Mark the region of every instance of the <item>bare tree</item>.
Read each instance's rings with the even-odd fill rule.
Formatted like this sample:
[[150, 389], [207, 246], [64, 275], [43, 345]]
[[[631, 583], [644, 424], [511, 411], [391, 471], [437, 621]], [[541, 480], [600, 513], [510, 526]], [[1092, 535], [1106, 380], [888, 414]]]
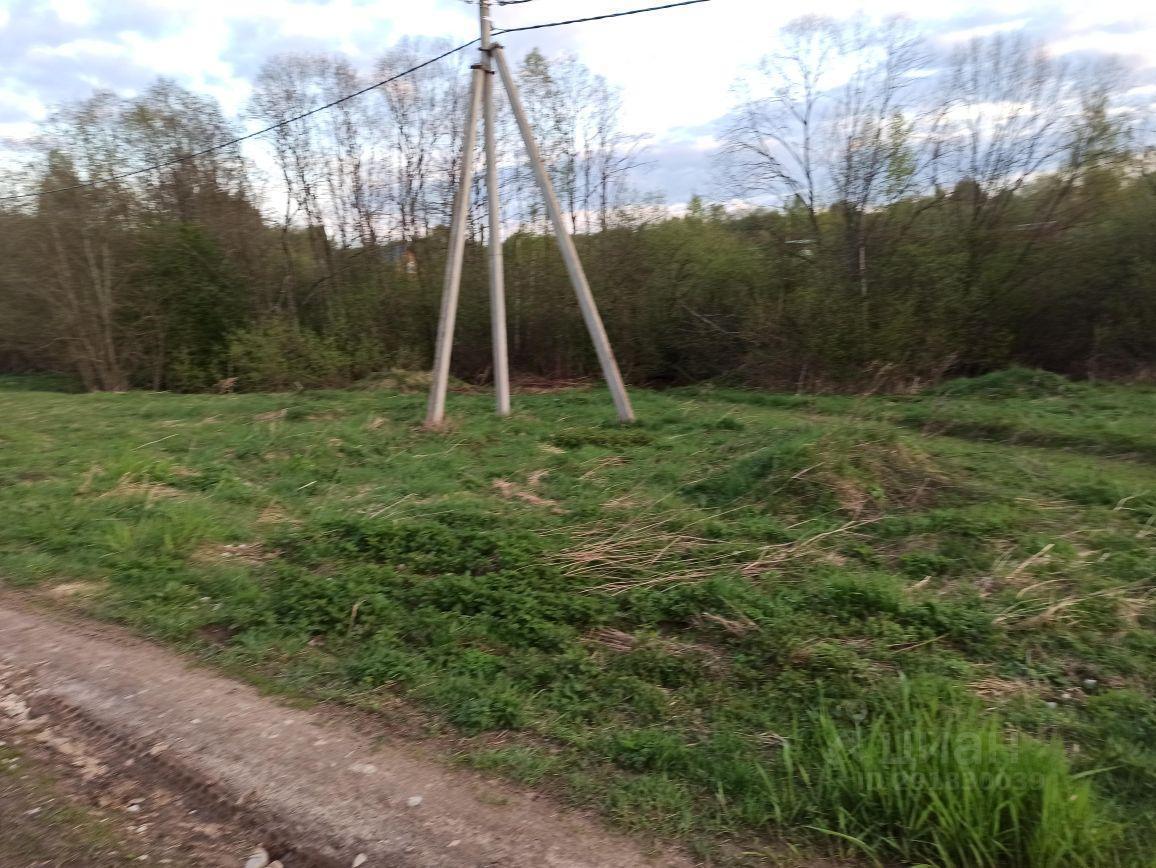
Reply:
[[919, 161], [912, 146], [912, 132], [924, 118], [907, 97], [911, 74], [925, 61], [920, 42], [905, 19], [893, 18], [871, 28], [859, 17], [835, 31], [840, 62], [850, 68], [846, 81], [833, 95], [833, 107], [830, 114], [835, 152], [830, 158], [834, 198], [842, 205], [848, 272], [853, 275], [864, 300], [868, 294], [867, 245], [870, 227], [873, 215], [886, 215], [886, 207], [918, 190], [920, 184]]
[[120, 156], [122, 164], [163, 166], [156, 171], [136, 176], [131, 182], [137, 199], [152, 211], [179, 220], [213, 220], [211, 210], [221, 196], [248, 196], [247, 168], [238, 145], [203, 153], [207, 148], [234, 138], [238, 131], [226, 121], [218, 104], [212, 99], [192, 93], [163, 77], [123, 107], [124, 143]]
[[762, 81], [739, 84], [740, 103], [731, 126], [725, 131], [724, 164], [735, 191], [744, 196], [774, 197], [788, 205], [799, 205], [804, 209], [813, 233], [818, 234], [818, 214], [829, 179], [829, 168], [823, 164], [822, 145], [829, 91], [834, 85], [832, 67], [839, 48], [837, 24], [826, 18], [811, 15], [794, 21], [783, 30], [784, 49], [761, 60], [758, 69]]
[[49, 149], [40, 189], [72, 186], [79, 183], [104, 182], [100, 187], [56, 194], [35, 200], [32, 213], [39, 231], [32, 234], [30, 253], [47, 267], [22, 271], [13, 285], [23, 302], [39, 312], [44, 338], [56, 344], [62, 362], [77, 372], [87, 389], [117, 391], [129, 387], [116, 330], [118, 307], [115, 291], [121, 272], [118, 253], [120, 235], [134, 204], [131, 188], [108, 179], [123, 168], [119, 158], [124, 146], [123, 103], [111, 93], [99, 92], [88, 100], [62, 108], [50, 119], [43, 144]]
[[[997, 35], [968, 43], [955, 51], [941, 95], [945, 119], [935, 133], [940, 173], [955, 182], [952, 210], [955, 230], [967, 245], [964, 285], [973, 288], [987, 270], [988, 252], [1010, 232], [1021, 237], [1020, 254], [1011, 260], [1012, 271], [1022, 263], [1040, 234], [1054, 231], [1059, 213], [1096, 149], [1095, 142], [1105, 134], [1105, 101], [1113, 86], [1111, 68], [1086, 69], [1050, 56], [1042, 46], [1020, 35]], [[1016, 194], [1047, 173], [1047, 187], [1031, 198], [1032, 213], [1012, 215]], [[1014, 279], [1013, 274], [1005, 269], [1000, 280]]]
[[[392, 199], [400, 237], [408, 243], [427, 235], [434, 226], [447, 224], [452, 210], [452, 189], [459, 155], [458, 146], [464, 117], [465, 83], [458, 63], [452, 58], [384, 86], [381, 90], [387, 110], [384, 134], [393, 158]], [[413, 65], [425, 55], [446, 48], [442, 41], [405, 40], [385, 54], [375, 68], [383, 79]]]
[[[790, 248], [812, 267], [821, 261], [808, 255], [816, 248], [833, 246], [843, 261], [843, 271], [861, 296], [864, 322], [868, 314], [868, 247], [873, 235], [883, 231], [890, 216], [888, 206], [925, 188], [932, 157], [929, 132], [937, 128], [941, 112], [922, 103], [912, 91], [913, 76], [925, 61], [920, 39], [905, 19], [895, 17], [874, 25], [861, 16], [842, 22], [810, 15], [794, 21], [783, 30], [784, 50], [761, 61], [758, 78], [740, 84], [740, 103], [724, 136], [723, 166], [736, 194], [784, 204], [789, 213], [803, 214], [806, 236]], [[836, 219], [819, 220], [829, 208]], [[827, 228], [838, 225], [840, 231], [831, 238]]]
[[[339, 283], [322, 196], [326, 190], [331, 154], [315, 116], [288, 124], [289, 119], [306, 112], [321, 103], [328, 75], [336, 64], [331, 58], [315, 55], [286, 55], [272, 58], [264, 64], [257, 78], [251, 103], [251, 116], [267, 124], [283, 124], [272, 133], [272, 148], [284, 188], [284, 204], [281, 223], [281, 243], [286, 267], [285, 300], [290, 310], [310, 301], [324, 285], [334, 291]], [[292, 245], [291, 231], [298, 227], [304, 229], [315, 261], [323, 265], [321, 276], [302, 279]]]

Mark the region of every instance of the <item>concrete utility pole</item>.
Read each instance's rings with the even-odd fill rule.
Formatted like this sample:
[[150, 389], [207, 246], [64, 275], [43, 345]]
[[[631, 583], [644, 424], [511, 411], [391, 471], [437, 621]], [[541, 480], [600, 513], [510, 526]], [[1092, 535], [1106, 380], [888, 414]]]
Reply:
[[443, 420], [454, 330], [456, 322], [472, 174], [478, 110], [481, 97], [483, 72], [480, 66], [475, 66], [473, 70], [466, 125], [463, 135], [463, 146], [459, 184], [455, 197], [450, 232], [448, 256], [435, 350], [433, 377], [428, 403], [426, 425], [437, 425]]
[[486, 171], [490, 241], [489, 272], [495, 383], [498, 415], [510, 413], [500, 202], [498, 196], [497, 152], [494, 140], [493, 65], [497, 66], [550, 218], [565, 265], [620, 421], [629, 422], [635, 418], [626, 389], [588, 282], [521, 101], [519, 90], [507, 63], [501, 46], [491, 41], [490, 0], [479, 0], [482, 62], [475, 65], [463, 144], [462, 171], [454, 203], [450, 241], [426, 425], [434, 428], [443, 422], [453, 337], [459, 293], [479, 100], [484, 104]]
[[497, 412], [501, 417], [510, 413], [510, 397], [503, 259], [503, 240], [498, 176], [494, 95], [494, 73], [491, 52], [490, 0], [479, 0], [480, 27], [481, 31], [480, 46], [483, 56], [482, 64], [484, 75], [483, 93], [484, 145], [486, 156], [486, 176], [490, 246], [489, 268], [493, 365]]

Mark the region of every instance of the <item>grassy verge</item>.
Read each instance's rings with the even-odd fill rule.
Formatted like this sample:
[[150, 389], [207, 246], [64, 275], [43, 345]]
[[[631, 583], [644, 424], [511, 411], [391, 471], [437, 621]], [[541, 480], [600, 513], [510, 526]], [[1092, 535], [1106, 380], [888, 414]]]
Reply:
[[839, 396], [781, 395], [696, 388], [689, 392], [705, 399], [719, 396], [728, 401], [794, 409], [803, 412], [880, 420], [927, 433], [1015, 445], [1062, 449], [1156, 463], [1156, 431], [1150, 422], [1156, 415], [1156, 388], [1074, 383], [1044, 372], [1013, 369], [970, 380], [955, 380], [920, 395], [866, 398]]
[[[914, 399], [815, 399], [715, 391], [637, 394], [638, 426], [613, 427], [604, 394], [578, 391], [522, 397], [509, 421], [491, 417], [488, 396], [453, 396], [453, 425], [437, 435], [419, 429], [422, 396], [365, 392], [233, 396], [75, 395], [0, 391], [0, 574], [297, 692], [386, 707], [400, 694], [429, 712], [429, 725], [459, 734], [463, 761], [567, 794], [629, 827], [684, 841], [719, 860], [840, 858], [962, 866], [1146, 864], [1156, 812], [1156, 642], [1152, 630], [1156, 469], [1145, 458], [1156, 414], [1151, 391], [1085, 386], [1060, 394], [933, 395]], [[976, 442], [912, 428], [912, 412], [1001, 417], [1053, 439]]]

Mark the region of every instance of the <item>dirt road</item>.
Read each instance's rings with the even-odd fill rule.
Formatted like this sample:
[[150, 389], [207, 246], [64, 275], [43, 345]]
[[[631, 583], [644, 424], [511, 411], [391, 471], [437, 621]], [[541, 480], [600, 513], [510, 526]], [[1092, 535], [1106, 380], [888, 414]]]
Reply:
[[691, 865], [681, 854], [647, 855], [636, 843], [606, 831], [590, 818], [568, 813], [511, 787], [445, 766], [410, 742], [387, 744], [321, 712], [286, 707], [248, 687], [194, 667], [171, 653], [114, 629], [47, 615], [0, 595], [0, 727], [34, 735], [39, 745], [50, 746], [90, 788], [112, 789], [125, 778], [173, 790], [199, 820], [221, 823], [234, 834], [243, 829], [289, 868], [307, 865], [348, 866], [364, 853], [366, 866], [529, 866], [536, 868], [616, 868]]

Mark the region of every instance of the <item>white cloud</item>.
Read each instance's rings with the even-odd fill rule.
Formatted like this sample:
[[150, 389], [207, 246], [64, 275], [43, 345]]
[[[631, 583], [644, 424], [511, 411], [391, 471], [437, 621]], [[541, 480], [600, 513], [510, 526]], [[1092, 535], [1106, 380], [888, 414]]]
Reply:
[[43, 58], [56, 57], [73, 59], [92, 58], [126, 57], [129, 52], [128, 46], [108, 41], [88, 38], [82, 38], [54, 45], [40, 45], [34, 46], [28, 51], [28, 56], [34, 58]]
[[95, 15], [95, 10], [87, 0], [50, 0], [49, 5], [61, 22], [68, 24], [85, 26], [91, 23]]
[[194, 86], [210, 79], [231, 76], [232, 69], [220, 56], [229, 43], [229, 29], [224, 22], [201, 20], [194, 26], [168, 36], [153, 39], [134, 32], [122, 33], [121, 39], [127, 57], [138, 65], [155, 71], [161, 75], [176, 77]]
[[1156, 48], [1154, 44], [1155, 32], [1150, 28], [1133, 32], [1113, 32], [1095, 31], [1071, 35], [1054, 41], [1049, 44], [1050, 51], [1058, 55], [1079, 52], [1090, 52], [1140, 57], [1151, 66]]
[[26, 141], [35, 136], [38, 131], [38, 125], [33, 121], [16, 121], [14, 122], [6, 122], [0, 123], [0, 140], [10, 140], [14, 142]]
[[1029, 18], [1019, 18], [1013, 20], [968, 28], [949, 32], [939, 37], [941, 41], [951, 44], [968, 42], [974, 39], [980, 39], [1003, 33], [1013, 32], [1023, 30], [1029, 23]]
[[0, 89], [0, 112], [7, 116], [17, 113], [25, 115], [32, 120], [39, 120], [46, 116], [47, 108], [41, 100], [34, 94], [28, 92], [8, 89]]

